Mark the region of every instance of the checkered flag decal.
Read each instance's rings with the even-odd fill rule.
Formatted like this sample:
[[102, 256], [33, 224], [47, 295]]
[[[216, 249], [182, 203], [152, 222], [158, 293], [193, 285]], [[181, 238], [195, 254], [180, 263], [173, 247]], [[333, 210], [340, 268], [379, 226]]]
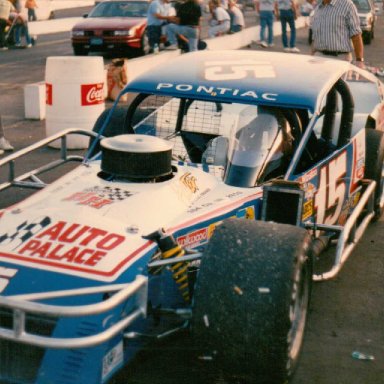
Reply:
[[134, 194], [130, 191], [124, 190], [120, 188], [104, 187], [95, 186], [95, 187], [87, 189], [86, 188], [86, 192], [91, 192], [96, 193], [99, 197], [108, 199], [114, 201], [121, 201], [133, 195]]
[[31, 222], [26, 221], [22, 223], [16, 228], [15, 232], [10, 234], [8, 233], [4, 234], [0, 234], [0, 245], [6, 245], [11, 244], [15, 247], [12, 248], [15, 249], [27, 240], [36, 234], [51, 223], [51, 219], [46, 216], [37, 219]]

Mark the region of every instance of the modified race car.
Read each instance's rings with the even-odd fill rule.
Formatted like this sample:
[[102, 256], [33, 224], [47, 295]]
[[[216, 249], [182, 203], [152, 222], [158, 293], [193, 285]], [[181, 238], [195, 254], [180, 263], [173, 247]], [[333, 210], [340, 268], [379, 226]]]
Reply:
[[[0, 186], [1, 193], [20, 188], [39, 189], [28, 198], [0, 211], [0, 379], [13, 383], [106, 383], [149, 342], [181, 331], [190, 333], [196, 355], [215, 363], [225, 378], [257, 383], [285, 383], [297, 367], [305, 331], [312, 281], [335, 278], [370, 222], [379, 218], [383, 210], [384, 86], [374, 75], [346, 62], [303, 55], [242, 51], [202, 51], [185, 54], [132, 80], [120, 94], [132, 94], [132, 102], [126, 107], [117, 102], [101, 114], [92, 131], [69, 129], [0, 160], [1, 173], [9, 176]], [[62, 141], [61, 159], [17, 175], [16, 168], [26, 155], [58, 139]], [[83, 157], [66, 152], [66, 139], [73, 134], [90, 136], [89, 148]], [[43, 178], [51, 170], [77, 161], [81, 162], [49, 185]], [[325, 250], [333, 256], [328, 268], [318, 268]]]

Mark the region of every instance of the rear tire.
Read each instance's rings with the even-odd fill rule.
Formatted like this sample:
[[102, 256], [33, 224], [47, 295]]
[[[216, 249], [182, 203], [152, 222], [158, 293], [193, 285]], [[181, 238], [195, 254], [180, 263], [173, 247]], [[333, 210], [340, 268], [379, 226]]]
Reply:
[[381, 206], [384, 195], [384, 133], [373, 129], [366, 129], [366, 160], [364, 177], [367, 179], [375, 180], [377, 184], [376, 186], [374, 200], [374, 207], [375, 215], [373, 219], [375, 222], [379, 219], [383, 212], [383, 207]]
[[199, 350], [203, 347], [203, 354], [212, 358], [227, 379], [235, 379], [252, 383], [284, 383], [293, 373], [297, 365], [303, 338], [308, 309], [312, 277], [312, 260], [310, 254], [310, 238], [306, 230], [291, 225], [234, 219], [229, 219], [217, 228], [204, 253], [197, 279], [193, 300], [192, 334]]

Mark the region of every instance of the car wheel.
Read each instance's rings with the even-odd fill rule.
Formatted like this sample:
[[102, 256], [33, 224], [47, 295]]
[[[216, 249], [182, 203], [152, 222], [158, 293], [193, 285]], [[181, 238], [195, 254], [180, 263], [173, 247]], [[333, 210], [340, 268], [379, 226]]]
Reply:
[[216, 229], [203, 255], [193, 298], [193, 313], [191, 325], [192, 335], [198, 350], [203, 353], [204, 359], [212, 359], [216, 366], [227, 379], [258, 383], [283, 383], [290, 377], [296, 368], [302, 344], [309, 303], [312, 278], [312, 259], [310, 255], [310, 236], [304, 229], [290, 225], [240, 219], [229, 219]]
[[149, 54], [150, 50], [150, 48], [148, 36], [146, 31], [145, 31], [142, 36], [141, 41], [141, 48], [140, 50], [142, 55], [146, 55]]
[[[122, 134], [128, 133], [128, 129], [125, 123], [128, 107], [116, 107], [112, 114], [108, 123], [104, 129], [102, 135], [105, 137], [111, 137]], [[99, 133], [103, 127], [106, 120], [112, 108], [106, 108], [100, 115], [96, 121], [93, 128], [93, 132]], [[90, 142], [88, 147], [90, 151], [88, 156], [91, 157], [97, 154], [100, 150], [100, 143], [98, 142], [94, 144], [95, 139], [91, 138]]]
[[81, 47], [73, 47], [73, 51], [75, 56], [86, 56], [88, 55], [88, 51], [85, 48]]
[[376, 186], [374, 198], [374, 207], [375, 215], [373, 220], [378, 220], [383, 212], [384, 194], [384, 133], [373, 129], [366, 129], [366, 160], [364, 177], [367, 179], [375, 180], [377, 185]]

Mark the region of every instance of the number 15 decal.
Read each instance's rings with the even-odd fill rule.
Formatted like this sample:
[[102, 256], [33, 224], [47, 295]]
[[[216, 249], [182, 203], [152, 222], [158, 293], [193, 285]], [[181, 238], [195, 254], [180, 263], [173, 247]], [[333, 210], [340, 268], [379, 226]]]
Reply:
[[342, 209], [346, 191], [345, 177], [346, 173], [347, 159], [346, 150], [337, 157], [321, 168], [319, 178], [320, 178], [314, 202], [317, 213], [316, 222], [326, 224], [332, 225], [336, 223]]
[[273, 67], [268, 61], [258, 61], [246, 59], [246, 60], [211, 61], [205, 62], [205, 79], [213, 81], [226, 80], [238, 80], [251, 76], [255, 78], [274, 78], [276, 75]]

